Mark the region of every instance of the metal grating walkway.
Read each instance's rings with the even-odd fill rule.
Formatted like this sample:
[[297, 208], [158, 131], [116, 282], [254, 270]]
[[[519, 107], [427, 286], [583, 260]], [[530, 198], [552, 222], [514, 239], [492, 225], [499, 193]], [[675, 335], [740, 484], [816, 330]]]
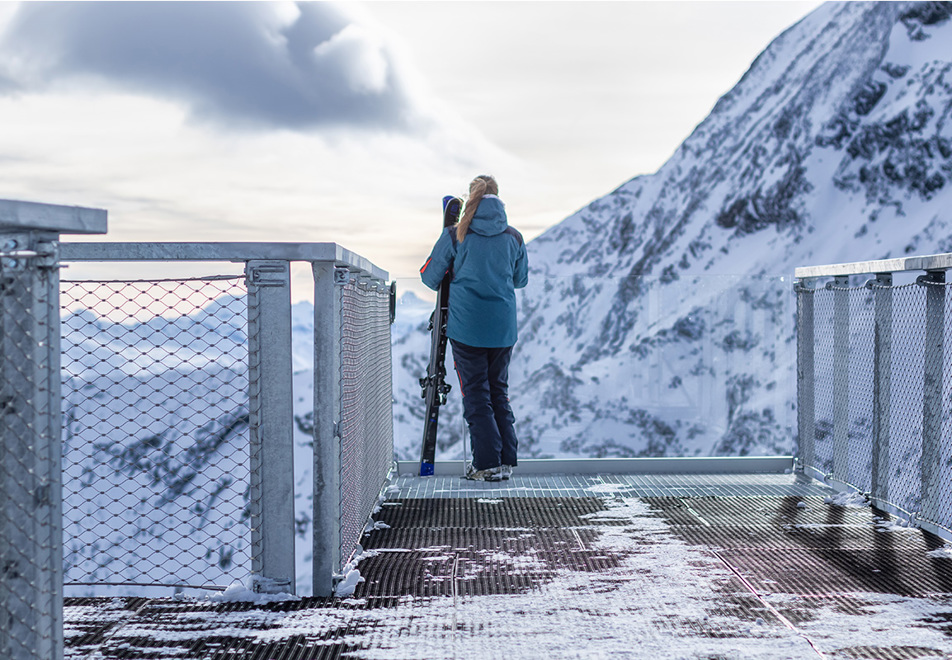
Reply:
[[937, 537], [891, 524], [886, 515], [868, 508], [825, 504], [831, 490], [793, 475], [517, 476], [503, 484], [472, 483], [451, 477], [399, 478], [375, 519], [383, 524], [365, 537], [365, 553], [358, 566], [365, 580], [349, 599], [306, 599], [262, 605], [163, 599], [67, 599], [67, 658], [183, 658], [270, 660], [334, 658], [428, 659], [539, 658], [952, 658], [952, 560]]
[[451, 476], [422, 478], [399, 477], [389, 493], [392, 498], [478, 498], [490, 494], [495, 497], [588, 497], [610, 495], [645, 497], [670, 496], [745, 496], [827, 495], [830, 491], [813, 480], [798, 478], [794, 475], [764, 474], [701, 474], [697, 475], [665, 474], [632, 475], [618, 474], [587, 475], [545, 474], [519, 475], [517, 467], [516, 478], [507, 482], [474, 482]]

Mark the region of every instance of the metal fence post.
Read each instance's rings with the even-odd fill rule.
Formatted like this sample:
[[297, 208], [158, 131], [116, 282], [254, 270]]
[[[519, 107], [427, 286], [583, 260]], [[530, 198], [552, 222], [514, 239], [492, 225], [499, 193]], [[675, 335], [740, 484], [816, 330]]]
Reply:
[[340, 569], [340, 520], [341, 514], [340, 481], [340, 292], [336, 280], [335, 262], [313, 262], [314, 290], [314, 470], [313, 514], [313, 595], [328, 597], [334, 592], [334, 573]]
[[799, 282], [797, 289], [798, 311], [796, 326], [797, 336], [797, 386], [798, 426], [798, 471], [815, 467], [815, 378], [814, 357], [815, 353], [814, 334], [814, 303], [813, 280], [806, 279]]
[[890, 467], [890, 436], [892, 352], [893, 277], [891, 273], [878, 273], [876, 280], [872, 282], [874, 301], [874, 346], [873, 417], [872, 422], [873, 434], [871, 489], [872, 498], [880, 502], [888, 502], [890, 487], [889, 479]]
[[850, 319], [849, 318], [849, 278], [844, 276], [836, 276], [833, 283], [834, 293], [834, 358], [833, 463], [832, 477], [844, 482], [849, 482], [849, 438], [848, 429], [849, 381], [848, 364]]
[[[0, 591], [4, 608], [0, 625], [0, 656], [13, 659], [61, 657], [63, 652], [62, 625], [62, 547], [59, 395], [58, 282], [55, 269], [38, 269], [35, 258], [8, 256], [17, 252], [33, 252], [39, 240], [52, 245], [58, 236], [35, 233], [0, 234], [4, 256], [0, 256], [0, 430], [0, 477], [3, 481], [2, 532]], [[47, 257], [55, 264], [56, 254]]]
[[933, 519], [939, 496], [935, 484], [940, 477], [941, 439], [943, 408], [942, 394], [943, 390], [945, 309], [945, 271], [935, 270], [918, 279], [926, 289], [925, 349], [923, 391], [923, 409], [921, 475], [921, 499], [920, 516], [926, 519]]
[[262, 592], [295, 592], [293, 426], [290, 274], [288, 261], [255, 260], [245, 263], [248, 288], [249, 400], [250, 481], [252, 553], [252, 572], [256, 577], [255, 590]]
[[62, 424], [61, 419], [58, 233], [105, 233], [106, 211], [0, 200], [0, 657], [11, 660], [57, 660], [63, 656]]

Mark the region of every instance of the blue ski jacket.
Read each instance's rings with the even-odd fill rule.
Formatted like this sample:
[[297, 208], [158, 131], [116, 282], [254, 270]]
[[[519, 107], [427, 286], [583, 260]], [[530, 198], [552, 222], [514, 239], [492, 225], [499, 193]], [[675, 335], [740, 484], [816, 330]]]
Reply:
[[435, 245], [429, 258], [420, 270], [423, 284], [436, 291], [447, 273], [451, 276], [447, 333], [449, 338], [473, 347], [499, 348], [513, 346], [517, 339], [515, 289], [526, 286], [528, 279], [528, 262], [526, 249], [522, 235], [508, 224], [504, 203], [496, 195], [485, 195], [480, 201], [464, 241], [456, 241], [456, 226], [446, 228]]

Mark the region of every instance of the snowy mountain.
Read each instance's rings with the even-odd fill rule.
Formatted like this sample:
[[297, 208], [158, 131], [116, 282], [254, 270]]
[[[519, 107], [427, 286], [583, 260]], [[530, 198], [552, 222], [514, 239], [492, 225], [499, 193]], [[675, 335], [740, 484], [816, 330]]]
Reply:
[[[793, 270], [797, 266], [952, 251], [946, 209], [952, 201], [952, 3], [846, 3], [826, 3], [775, 39], [656, 174], [634, 178], [530, 242], [530, 285], [521, 297], [520, 338], [511, 372], [512, 396], [525, 456], [647, 456], [775, 454], [792, 452], [795, 440], [795, 368]], [[399, 437], [400, 446], [419, 439]]]

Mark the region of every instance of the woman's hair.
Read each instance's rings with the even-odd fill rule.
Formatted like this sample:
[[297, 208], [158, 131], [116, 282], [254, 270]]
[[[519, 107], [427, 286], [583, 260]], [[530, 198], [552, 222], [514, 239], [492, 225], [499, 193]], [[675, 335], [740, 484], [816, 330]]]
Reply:
[[492, 176], [488, 175], [479, 175], [470, 183], [469, 192], [469, 196], [466, 202], [462, 216], [456, 228], [456, 235], [459, 242], [463, 241], [467, 233], [472, 220], [483, 196], [487, 194], [498, 195], [498, 184]]

